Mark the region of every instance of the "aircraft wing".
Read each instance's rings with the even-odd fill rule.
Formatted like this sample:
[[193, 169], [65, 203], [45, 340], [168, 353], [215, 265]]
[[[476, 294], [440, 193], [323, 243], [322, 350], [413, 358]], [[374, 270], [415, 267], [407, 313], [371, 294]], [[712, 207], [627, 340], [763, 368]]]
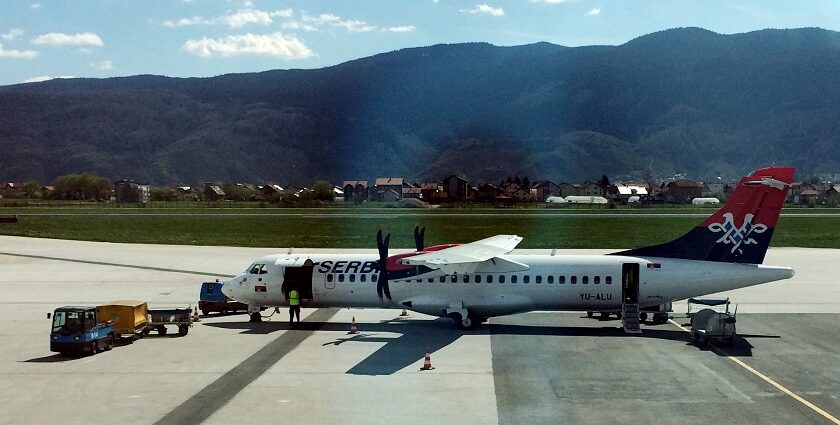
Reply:
[[515, 235], [498, 235], [487, 238], [470, 243], [456, 246], [449, 248], [424, 254], [408, 257], [401, 259], [402, 264], [413, 265], [424, 265], [435, 269], [453, 265], [478, 264], [510, 252], [520, 243], [523, 238]]

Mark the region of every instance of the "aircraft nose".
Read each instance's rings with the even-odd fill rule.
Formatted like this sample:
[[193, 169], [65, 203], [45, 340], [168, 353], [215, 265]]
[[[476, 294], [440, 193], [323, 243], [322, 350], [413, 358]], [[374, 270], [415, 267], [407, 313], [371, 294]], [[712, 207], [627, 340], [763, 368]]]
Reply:
[[233, 298], [233, 285], [230, 281], [223, 284], [221, 290], [224, 295], [229, 298]]

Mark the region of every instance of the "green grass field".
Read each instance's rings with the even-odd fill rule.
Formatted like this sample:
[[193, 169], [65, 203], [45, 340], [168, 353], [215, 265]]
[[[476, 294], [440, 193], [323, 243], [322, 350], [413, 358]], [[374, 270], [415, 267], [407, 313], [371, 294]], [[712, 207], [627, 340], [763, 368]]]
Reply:
[[[714, 211], [710, 208], [648, 209], [644, 210], [542, 209], [359, 209], [337, 208], [311, 209], [203, 209], [165, 210], [145, 208], [31, 208], [1, 208], [0, 214], [18, 214], [20, 222], [13, 224], [0, 224], [0, 234], [21, 236], [116, 242], [265, 247], [371, 248], [375, 246], [375, 234], [378, 228], [392, 233], [392, 248], [408, 248], [413, 246], [412, 231], [415, 225], [427, 226], [426, 244], [470, 241], [498, 234], [515, 234], [525, 237], [520, 248], [628, 248], [664, 242], [685, 233]], [[792, 216], [782, 216], [773, 236], [773, 246], [840, 248], [840, 215], [834, 210], [799, 209], [786, 212]], [[658, 214], [653, 217], [639, 213]]]

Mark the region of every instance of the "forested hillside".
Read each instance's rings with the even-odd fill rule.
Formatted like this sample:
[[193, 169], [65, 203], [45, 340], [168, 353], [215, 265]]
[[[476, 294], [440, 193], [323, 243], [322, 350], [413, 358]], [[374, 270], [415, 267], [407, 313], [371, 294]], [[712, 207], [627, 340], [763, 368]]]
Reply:
[[799, 166], [800, 175], [840, 171], [840, 83], [840, 33], [818, 29], [768, 30], [736, 35], [722, 35], [694, 27], [649, 34], [619, 46], [564, 47], [545, 43], [513, 47], [497, 47], [486, 44], [441, 45], [386, 53], [318, 70], [284, 70], [184, 79], [155, 76], [64, 80], [0, 87], [0, 180], [50, 180], [62, 174], [89, 171], [115, 179], [132, 178], [158, 184], [194, 184], [205, 180], [305, 184], [321, 178], [335, 181], [391, 175], [416, 180], [439, 179], [455, 172], [479, 183], [517, 174], [562, 181], [612, 176], [627, 177], [665, 176], [683, 172], [694, 178], [717, 176], [735, 177], [762, 165], [781, 163]]

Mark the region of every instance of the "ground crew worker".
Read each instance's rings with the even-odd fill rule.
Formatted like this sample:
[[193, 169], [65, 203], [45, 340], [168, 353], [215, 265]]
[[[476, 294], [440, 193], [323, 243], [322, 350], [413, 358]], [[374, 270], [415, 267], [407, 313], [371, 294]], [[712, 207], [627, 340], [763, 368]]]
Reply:
[[289, 306], [290, 324], [292, 324], [295, 317], [297, 318], [297, 322], [300, 323], [300, 302], [299, 293], [296, 289], [292, 289], [289, 293]]

